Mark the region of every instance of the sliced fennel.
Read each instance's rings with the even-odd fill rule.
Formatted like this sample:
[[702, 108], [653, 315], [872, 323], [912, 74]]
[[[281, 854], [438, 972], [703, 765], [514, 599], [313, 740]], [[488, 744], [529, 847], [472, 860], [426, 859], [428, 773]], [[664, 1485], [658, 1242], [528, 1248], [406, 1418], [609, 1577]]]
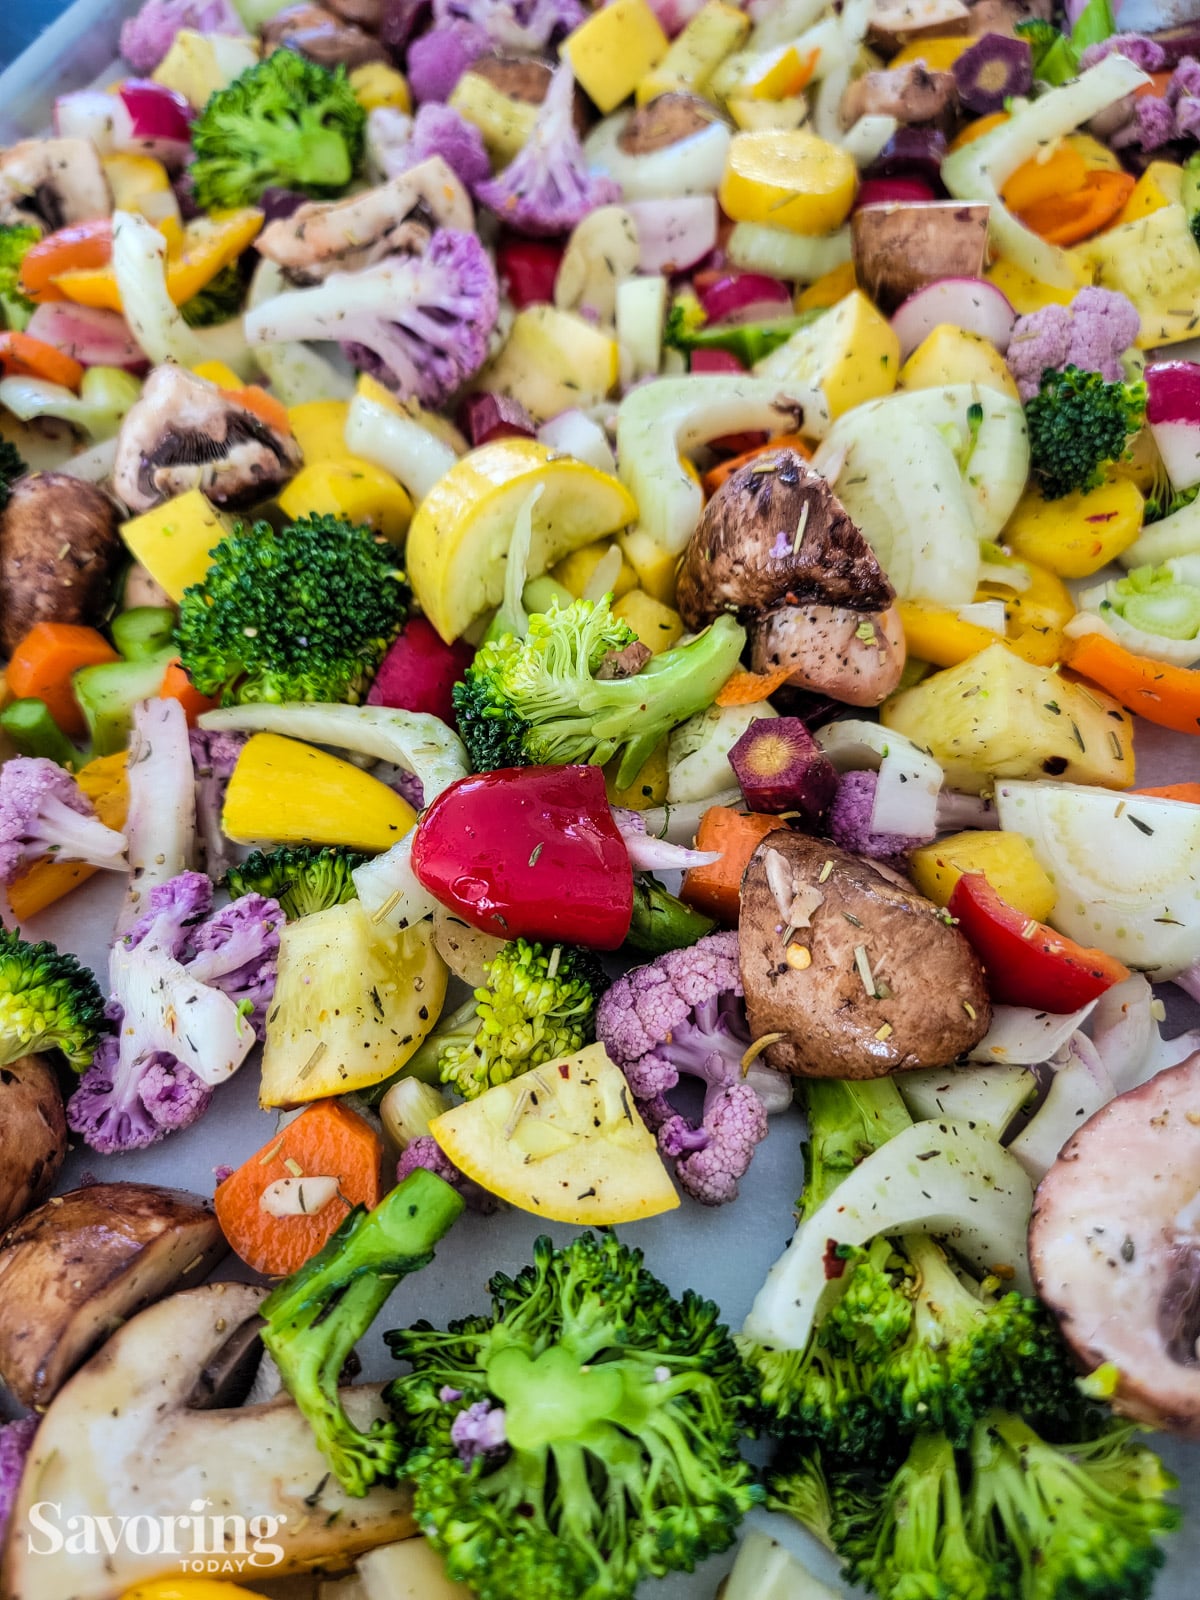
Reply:
[[[347, 448], [353, 453], [392, 473], [417, 502], [425, 498], [433, 486], [458, 459], [458, 454], [450, 445], [416, 420], [398, 405], [392, 406], [361, 393], [355, 393], [350, 403], [344, 432]], [[268, 347], [277, 352], [281, 346]]]
[[952, 197], [961, 200], [990, 204], [990, 238], [996, 252], [1044, 284], [1072, 290], [1083, 285], [1080, 270], [1070, 252], [1050, 244], [1022, 225], [999, 199], [1005, 181], [1020, 166], [1091, 120], [1094, 116], [1150, 81], [1141, 70], [1123, 56], [1112, 54], [1068, 84], [1049, 90], [1034, 101], [1019, 103], [1008, 120], [989, 133], [949, 153], [942, 163], [941, 178]]
[[1028, 1124], [1008, 1147], [1035, 1184], [1039, 1183], [1073, 1133], [1116, 1095], [1116, 1089], [1092, 1041], [1081, 1033], [1074, 1033], [1052, 1063], [1053, 1075], [1047, 1095]]
[[1196, 499], [1143, 530], [1138, 539], [1119, 556], [1120, 563], [1128, 569], [1135, 569], [1147, 565], [1156, 566], [1171, 560], [1200, 554], [1200, 499]]
[[[300, 342], [279, 342], [262, 346], [255, 351], [254, 358], [270, 381], [274, 393], [287, 407], [318, 400], [349, 400], [355, 393], [354, 376], [347, 366], [337, 365], [316, 346]], [[275, 263], [263, 258], [254, 273], [247, 298], [247, 310], [252, 310], [286, 292], [290, 288], [281, 270]]]
[[946, 1237], [952, 1249], [982, 1272], [1011, 1268], [1012, 1283], [1027, 1294], [1032, 1292], [1026, 1248], [1026, 1234], [1034, 1191], [1023, 1169], [990, 1134], [962, 1123], [932, 1120], [915, 1123], [868, 1156], [841, 1181], [836, 1190], [798, 1230], [787, 1250], [771, 1269], [742, 1330], [748, 1338], [772, 1348], [803, 1349], [809, 1340], [827, 1284], [826, 1263], [829, 1241], [862, 1246], [878, 1235], [920, 1230]]
[[1023, 834], [1056, 886], [1058, 898], [1050, 920], [1056, 928], [1085, 945], [1095, 945], [1156, 981], [1170, 979], [1200, 958], [1200, 807], [1160, 798], [1046, 781], [1003, 781], [996, 784], [996, 804], [1000, 827]]
[[909, 837], [932, 836], [938, 831], [937, 816], [938, 800], [944, 780], [943, 770], [933, 757], [905, 736], [860, 718], [826, 724], [815, 737], [838, 771], [869, 769], [879, 772], [871, 819], [871, 831], [900, 833]]
[[951, 1067], [910, 1070], [897, 1074], [895, 1082], [910, 1113], [916, 1119], [949, 1119], [982, 1128], [1000, 1140], [1014, 1118], [1036, 1090], [1036, 1079], [1027, 1066]]
[[115, 436], [125, 415], [141, 395], [141, 380], [123, 369], [95, 366], [85, 370], [78, 394], [60, 385], [39, 379], [14, 375], [0, 380], [0, 403], [23, 421], [47, 416], [60, 418], [85, 431], [93, 441], [105, 441]]
[[1091, 1002], [1074, 1012], [1061, 1014], [1035, 1011], [1025, 1007], [998, 1005], [993, 1007], [992, 1023], [987, 1033], [971, 1051], [968, 1059], [973, 1062], [1012, 1065], [1032, 1065], [1048, 1061], [1083, 1024], [1092, 1012], [1096, 1002]]
[[1125, 578], [1108, 581], [1082, 591], [1078, 597], [1079, 611], [1068, 623], [1065, 630], [1071, 637], [1097, 630], [1140, 655], [1186, 668], [1200, 660], [1200, 586], [1180, 579], [1172, 562], [1157, 568], [1148, 566], [1135, 568]]
[[738, 222], [732, 230], [725, 249], [731, 265], [746, 271], [760, 272], [805, 284], [813, 282], [851, 260], [852, 248], [850, 229], [845, 226], [828, 235], [812, 236], [796, 234], [784, 229], [758, 223]]
[[1160, 1071], [1177, 1064], [1200, 1048], [1200, 1033], [1193, 1030], [1164, 1041], [1158, 1026], [1164, 1010], [1143, 974], [1133, 974], [1130, 978], [1106, 991], [1096, 1004], [1092, 1024], [1092, 1038], [1105, 1069], [1119, 1094], [1140, 1086]]
[[729, 752], [754, 721], [774, 718], [779, 714], [766, 701], [747, 706], [722, 707], [714, 705], [692, 716], [674, 730], [669, 737], [667, 753], [668, 782], [667, 803], [673, 805], [713, 799], [736, 782], [728, 757]]
[[438, 902], [418, 881], [411, 863], [411, 851], [416, 832], [415, 828], [386, 852], [354, 870], [352, 875], [359, 898], [372, 921], [398, 928], [413, 926], [437, 910]]

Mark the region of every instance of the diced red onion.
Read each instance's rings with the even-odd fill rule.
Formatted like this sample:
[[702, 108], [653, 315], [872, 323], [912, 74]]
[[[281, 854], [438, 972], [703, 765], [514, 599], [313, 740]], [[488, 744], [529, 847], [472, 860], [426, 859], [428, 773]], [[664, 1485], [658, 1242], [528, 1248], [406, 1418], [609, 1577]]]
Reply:
[[535, 425], [521, 402], [509, 396], [488, 392], [469, 395], [462, 404], [459, 418], [460, 426], [469, 436], [475, 448], [497, 439], [508, 437], [535, 438], [536, 432]]
[[931, 201], [937, 198], [936, 190], [924, 178], [913, 175], [899, 175], [892, 177], [878, 177], [865, 179], [860, 185], [853, 208], [856, 211], [872, 205]]
[[701, 348], [691, 351], [689, 361], [690, 371], [694, 373], [743, 373], [746, 369], [735, 353], [726, 350]]
[[779, 315], [782, 308], [791, 311], [792, 295], [788, 286], [779, 280], [762, 274], [748, 273], [734, 273], [722, 277], [700, 293], [701, 306], [710, 322], [743, 323], [756, 321]]

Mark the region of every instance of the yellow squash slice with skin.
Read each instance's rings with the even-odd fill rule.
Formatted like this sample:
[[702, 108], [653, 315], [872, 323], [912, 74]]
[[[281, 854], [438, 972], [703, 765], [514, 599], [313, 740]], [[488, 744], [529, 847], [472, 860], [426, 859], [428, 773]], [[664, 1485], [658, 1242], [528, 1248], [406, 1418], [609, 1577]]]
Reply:
[[535, 440], [507, 439], [483, 446], [461, 459], [436, 482], [420, 505], [409, 530], [406, 552], [407, 573], [423, 613], [447, 643], [460, 636], [476, 618], [501, 603], [507, 553], [517, 515], [535, 487], [543, 490], [534, 508], [528, 576], [538, 576], [576, 550], [622, 529], [637, 518], [637, 504], [620, 481], [568, 456], [557, 456]]
[[680, 1202], [650, 1134], [641, 1118], [623, 1073], [610, 1060], [602, 1044], [594, 1044], [573, 1056], [547, 1063], [441, 1115], [429, 1129], [444, 1153], [471, 1179], [514, 1206], [543, 1218], [581, 1225], [607, 1226], [641, 1220], [677, 1208]]

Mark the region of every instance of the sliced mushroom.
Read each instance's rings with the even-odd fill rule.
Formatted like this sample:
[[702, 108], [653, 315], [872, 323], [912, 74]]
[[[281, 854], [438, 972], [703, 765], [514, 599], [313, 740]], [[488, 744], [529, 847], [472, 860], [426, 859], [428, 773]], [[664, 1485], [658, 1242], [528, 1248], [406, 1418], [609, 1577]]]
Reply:
[[913, 292], [942, 278], [982, 276], [987, 257], [989, 207], [985, 204], [966, 204], [951, 200], [868, 205], [855, 212], [851, 220], [851, 242], [856, 279], [864, 291], [890, 313]]
[[[975, 1045], [990, 1025], [991, 1009], [981, 966], [965, 939], [940, 910], [897, 878], [823, 840], [786, 830], [771, 832], [754, 854], [743, 878], [739, 930], [740, 967], [752, 1037], [772, 1037], [764, 1058], [769, 1067], [801, 1076], [865, 1079], [909, 1068], [946, 1065]], [[793, 920], [793, 907], [802, 909], [808, 921], [802, 926]]]
[[112, 193], [96, 146], [86, 138], [52, 138], [25, 140], [0, 153], [0, 221], [35, 220], [51, 232], [72, 224], [110, 216], [113, 206]]
[[46, 1197], [66, 1156], [67, 1134], [63, 1104], [54, 1071], [44, 1057], [31, 1054], [0, 1068], [0, 1229], [5, 1228]]
[[908, 42], [933, 37], [962, 35], [968, 30], [969, 7], [960, 0], [873, 0], [868, 27], [868, 41], [879, 46], [886, 53], [893, 53]]
[[[204, 1370], [220, 1363], [222, 1350], [259, 1311], [266, 1289], [223, 1282], [176, 1295], [130, 1321], [59, 1393], [39, 1426], [11, 1515], [0, 1581], [5, 1600], [109, 1600], [164, 1572], [163, 1546], [150, 1539], [122, 1539], [104, 1560], [66, 1539], [50, 1554], [32, 1518], [36, 1502], [51, 1502], [65, 1527], [70, 1517], [109, 1517], [116, 1528], [127, 1518], [154, 1528], [173, 1518], [175, 1561], [219, 1552], [230, 1558], [239, 1539], [246, 1554], [254, 1554], [256, 1537], [269, 1547], [247, 1571], [283, 1576], [300, 1571], [348, 1566], [359, 1553], [415, 1533], [409, 1489], [376, 1486], [356, 1500], [343, 1494], [321, 1455], [307, 1421], [288, 1398], [238, 1408], [191, 1409], [197, 1382]], [[363, 1428], [387, 1415], [380, 1385], [344, 1389], [340, 1397], [350, 1419]]]
[[958, 103], [955, 79], [950, 72], [931, 72], [923, 62], [916, 61], [892, 70], [868, 72], [851, 83], [842, 96], [839, 113], [844, 127], [849, 127], [866, 115], [890, 116], [907, 125], [934, 124], [945, 128], [954, 120]]
[[692, 137], [719, 119], [715, 108], [707, 101], [694, 94], [673, 91], [657, 97], [637, 110], [624, 124], [617, 140], [618, 146], [626, 155], [644, 155], [653, 153]]
[[847, 608], [812, 604], [805, 606], [781, 605], [763, 614], [752, 629], [750, 668], [756, 673], [769, 673], [786, 665], [791, 669], [786, 683], [855, 706], [877, 706], [898, 687], [906, 658], [905, 636], [898, 609], [894, 605], [880, 611], [863, 612]]
[[293, 437], [275, 429], [213, 385], [174, 364], [157, 367], [144, 385], [142, 396], [125, 417], [118, 436], [112, 483], [116, 492], [132, 512], [144, 511], [186, 490], [198, 488], [219, 508], [244, 509], [270, 497], [299, 467], [302, 455]]
[[348, 70], [373, 62], [387, 62], [389, 57], [379, 41], [361, 28], [319, 5], [304, 3], [288, 7], [272, 17], [263, 25], [262, 34], [266, 54], [278, 47], [288, 48], [329, 69], [342, 65]]
[[380, 28], [382, 9], [382, 0], [328, 0], [328, 9], [345, 22], [355, 24], [368, 32], [377, 34]]
[[30, 473], [13, 484], [8, 504], [0, 516], [0, 646], [8, 654], [34, 623], [41, 621], [76, 623], [97, 620], [108, 598], [113, 572], [124, 555], [114, 503], [98, 488], [61, 472]]
[[434, 226], [473, 231], [474, 215], [471, 200], [457, 177], [441, 157], [432, 157], [377, 187], [335, 202], [305, 204], [289, 217], [268, 224], [255, 243], [260, 255], [277, 264], [295, 284], [316, 284], [335, 271], [354, 272], [394, 254], [423, 251]]
[[44, 1406], [93, 1349], [132, 1313], [185, 1283], [201, 1280], [228, 1249], [210, 1206], [199, 1198], [151, 1185], [116, 1182], [92, 1185], [51, 1200], [11, 1228], [0, 1244], [0, 1377], [22, 1405]]
[[1056, 1314], [1064, 1337], [1087, 1371], [1110, 1365], [1117, 1374], [1113, 1408], [1137, 1421], [1200, 1439], [1200, 1053], [1104, 1105], [1071, 1137], [1037, 1189], [1030, 1228], [1030, 1257], [1038, 1294]]

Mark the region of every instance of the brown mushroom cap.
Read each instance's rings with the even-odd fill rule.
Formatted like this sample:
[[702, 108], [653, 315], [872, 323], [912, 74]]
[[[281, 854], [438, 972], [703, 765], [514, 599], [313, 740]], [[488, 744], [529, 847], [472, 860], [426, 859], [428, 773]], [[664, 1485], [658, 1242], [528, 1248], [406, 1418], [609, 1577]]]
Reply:
[[1108, 1103], [1074, 1133], [1038, 1187], [1030, 1225], [1029, 1252], [1037, 1292], [1058, 1317], [1063, 1336], [1087, 1371], [1110, 1363], [1118, 1372], [1114, 1409], [1140, 1422], [1200, 1438], [1200, 1052]]
[[275, 47], [289, 48], [328, 69], [342, 64], [349, 70], [373, 62], [388, 62], [389, 56], [379, 40], [359, 27], [319, 5], [304, 3], [288, 7], [271, 18], [263, 25], [262, 34], [266, 52]]
[[[477, 57], [470, 65], [469, 72], [483, 79], [508, 99], [527, 105], [540, 106], [547, 94], [554, 69], [553, 62], [540, 57], [514, 56], [496, 52]], [[589, 121], [587, 105], [581, 90], [575, 85], [573, 122], [581, 138], [587, 130]]]
[[44, 1057], [31, 1054], [0, 1067], [0, 1168], [0, 1230], [5, 1228], [46, 1197], [66, 1156], [67, 1134], [64, 1108], [55, 1073]]
[[732, 474], [709, 501], [688, 546], [678, 580], [677, 606], [687, 626], [694, 630], [731, 611], [747, 622], [773, 607], [811, 602], [869, 612], [885, 610], [896, 596], [873, 551], [828, 484], [796, 451], [784, 447], [761, 456]]
[[620, 133], [617, 143], [620, 150], [628, 155], [650, 154], [692, 137], [718, 119], [713, 106], [698, 96], [682, 91], [673, 91], [657, 97], [634, 112]]
[[766, 836], [743, 876], [739, 930], [740, 967], [752, 1037], [783, 1035], [764, 1051], [768, 1066], [800, 1076], [868, 1079], [910, 1068], [944, 1066], [974, 1046], [990, 1026], [991, 1008], [980, 963], [966, 940], [939, 909], [893, 875], [883, 876], [873, 865], [823, 840], [783, 829]]
[[90, 622], [98, 617], [107, 600], [113, 571], [123, 555], [115, 505], [98, 487], [60, 472], [26, 474], [13, 485], [8, 503], [0, 517], [0, 647], [9, 654], [32, 625], [39, 621]]

